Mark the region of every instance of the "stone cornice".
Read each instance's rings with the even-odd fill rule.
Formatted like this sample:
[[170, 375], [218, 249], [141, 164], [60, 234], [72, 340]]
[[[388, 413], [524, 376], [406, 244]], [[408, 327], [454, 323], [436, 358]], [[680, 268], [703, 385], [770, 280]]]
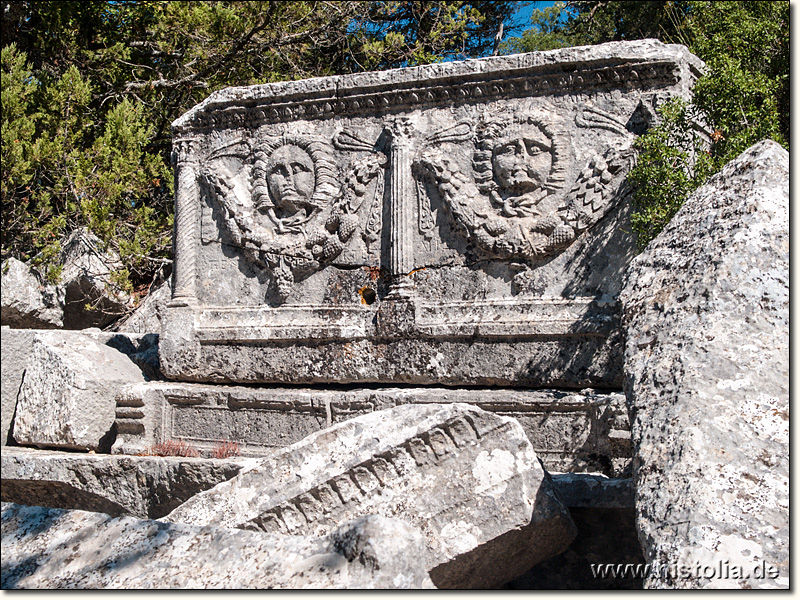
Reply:
[[340, 115], [383, 114], [414, 107], [437, 106], [502, 98], [554, 95], [624, 87], [690, 86], [704, 65], [683, 46], [663, 44], [655, 40], [641, 40], [634, 42], [619, 42], [541, 52], [428, 65], [407, 68], [225, 89], [215, 93], [173, 123], [173, 132], [178, 135], [214, 128], [256, 127], [263, 124], [286, 122], [299, 119], [323, 119]]

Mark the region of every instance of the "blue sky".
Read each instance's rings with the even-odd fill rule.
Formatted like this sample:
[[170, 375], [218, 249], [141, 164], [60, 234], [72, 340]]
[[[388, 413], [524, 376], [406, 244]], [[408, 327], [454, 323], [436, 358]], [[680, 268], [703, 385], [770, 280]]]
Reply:
[[556, 3], [553, 1], [532, 1], [530, 2], [519, 2], [520, 7], [513, 21], [515, 25], [519, 25], [528, 26], [530, 22], [530, 17], [534, 9], [543, 9]]

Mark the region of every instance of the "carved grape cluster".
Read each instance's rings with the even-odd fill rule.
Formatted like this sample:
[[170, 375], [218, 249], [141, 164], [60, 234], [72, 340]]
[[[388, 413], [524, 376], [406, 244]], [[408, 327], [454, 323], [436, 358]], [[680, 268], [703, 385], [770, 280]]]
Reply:
[[345, 188], [349, 201], [349, 208], [351, 212], [355, 212], [360, 205], [368, 186], [386, 165], [387, 159], [384, 154], [374, 153], [364, 159], [356, 163], [352, 169], [345, 178]]
[[323, 229], [312, 232], [306, 240], [305, 247], [310, 250], [313, 257], [318, 261], [331, 260], [341, 253], [344, 247], [358, 227], [359, 221], [355, 215], [343, 213], [335, 209], [328, 218]]

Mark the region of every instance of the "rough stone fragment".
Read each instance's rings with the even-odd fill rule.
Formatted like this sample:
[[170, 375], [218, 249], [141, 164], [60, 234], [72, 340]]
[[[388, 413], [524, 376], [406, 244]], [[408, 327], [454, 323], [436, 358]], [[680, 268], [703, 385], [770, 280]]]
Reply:
[[222, 459], [207, 459], [196, 457], [122, 456], [68, 452], [19, 447], [3, 449], [1, 461], [2, 485], [0, 496], [3, 501], [48, 507], [105, 512], [113, 516], [127, 515], [142, 518], [161, 518], [195, 495], [233, 477], [250, 461], [257, 460], [237, 457]]
[[346, 589], [433, 588], [429, 578], [416, 559], [423, 545], [420, 534], [402, 521], [376, 516], [369, 516], [347, 523], [325, 538], [290, 536], [142, 520], [129, 517], [113, 518], [106, 514], [64, 510], [2, 503], [2, 589], [253, 589], [276, 588], [314, 589], [331, 588]]
[[15, 445], [13, 437], [13, 422], [19, 390], [32, 348], [35, 332], [30, 330], [15, 330], [3, 325], [0, 329], [0, 392], [2, 400], [1, 411], [2, 417], [1, 446]]
[[[636, 251], [629, 232], [628, 171], [634, 162], [634, 139], [655, 122], [656, 107], [673, 98], [686, 98], [703, 64], [683, 46], [641, 40], [219, 90], [172, 123], [177, 182], [172, 300], [164, 309], [160, 354], [162, 372], [173, 381], [293, 384], [360, 383], [621, 389], [622, 365], [618, 296], [624, 272]], [[303, 172], [289, 182], [279, 181], [289, 165]]]
[[19, 444], [78, 449], [109, 451], [113, 441], [113, 427], [115, 416], [115, 396], [118, 389], [126, 384], [145, 380], [142, 371], [124, 354], [79, 333], [53, 332], [38, 332], [34, 337], [29, 361], [19, 393], [14, 420], [14, 438]]
[[[2, 387], [2, 445], [15, 445], [13, 434], [13, 418], [20, 389], [25, 371], [31, 364], [31, 356], [34, 338], [43, 330], [23, 329], [12, 329], [3, 325], [0, 352], [2, 364], [0, 371], [0, 383]], [[82, 347], [87, 339], [110, 347], [123, 353], [136, 365], [140, 368], [147, 379], [160, 379], [158, 356], [158, 336], [154, 334], [139, 334], [104, 332], [90, 329], [79, 332], [48, 331], [49, 336], [62, 336], [65, 341], [77, 348]]]
[[285, 447], [313, 433], [359, 415], [404, 404], [440, 404], [457, 402], [470, 404], [488, 411], [517, 419], [546, 469], [550, 471], [593, 472], [600, 471], [611, 477], [624, 477], [630, 470], [630, 438], [624, 394], [588, 389], [579, 391], [507, 389], [473, 389], [432, 387], [391, 387], [339, 390], [299, 387], [257, 387], [196, 384], [160, 381], [132, 384], [121, 389], [117, 399], [117, 436], [112, 453], [137, 454], [156, 444], [180, 440], [190, 441], [201, 454], [208, 455], [220, 439], [239, 443], [242, 455], [262, 455], [271, 448]]
[[63, 289], [50, 285], [46, 285], [41, 278], [24, 263], [12, 257], [4, 261], [0, 270], [2, 281], [0, 288], [0, 321], [2, 325], [17, 328], [33, 328], [42, 329], [59, 328], [63, 327], [64, 293]]
[[171, 288], [170, 279], [154, 287], [139, 306], [129, 315], [125, 317], [112, 328], [116, 331], [138, 333], [159, 333], [161, 329], [160, 314], [171, 298]]
[[[62, 249], [57, 260], [62, 266], [61, 278], [59, 286], [63, 288], [65, 296], [64, 313], [64, 329], [83, 329], [91, 327], [105, 327], [133, 308], [133, 301], [131, 296], [116, 286], [111, 279], [111, 273], [123, 267], [118, 257], [112, 250], [103, 250], [101, 241], [85, 228], [80, 228], [67, 235], [61, 243]], [[87, 304], [92, 306], [89, 310], [85, 309]]]
[[[665, 229], [632, 264], [622, 298], [626, 331], [626, 393], [631, 411], [639, 534], [648, 562], [668, 567], [678, 563], [694, 569], [689, 577], [674, 576], [674, 570], [647, 579], [646, 587], [705, 588], [788, 587], [789, 562], [789, 156], [777, 143], [764, 140], [747, 150], [691, 196]], [[752, 578], [735, 577], [729, 573], [733, 569]]]
[[429, 551], [421, 557], [437, 587], [492, 588], [514, 578], [536, 563], [563, 550], [574, 536], [574, 527], [517, 421], [462, 404], [435, 406], [403, 406], [358, 417], [312, 435], [289, 447], [278, 451], [228, 481], [192, 498], [165, 518], [170, 521], [323, 536], [343, 520], [371, 513], [403, 518], [421, 529]]

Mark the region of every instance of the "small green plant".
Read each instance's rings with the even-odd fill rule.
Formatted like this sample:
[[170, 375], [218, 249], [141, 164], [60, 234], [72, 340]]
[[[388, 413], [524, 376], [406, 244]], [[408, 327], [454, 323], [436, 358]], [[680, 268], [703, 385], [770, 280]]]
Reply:
[[709, 148], [709, 140], [705, 139], [698, 128], [699, 115], [682, 100], [675, 100], [660, 108], [661, 123], [636, 141], [635, 146], [639, 153], [637, 163], [628, 176], [628, 181], [635, 185], [631, 223], [633, 231], [637, 236], [637, 243], [641, 250], [658, 234], [677, 212], [687, 197], [713, 173], [714, 167]]

